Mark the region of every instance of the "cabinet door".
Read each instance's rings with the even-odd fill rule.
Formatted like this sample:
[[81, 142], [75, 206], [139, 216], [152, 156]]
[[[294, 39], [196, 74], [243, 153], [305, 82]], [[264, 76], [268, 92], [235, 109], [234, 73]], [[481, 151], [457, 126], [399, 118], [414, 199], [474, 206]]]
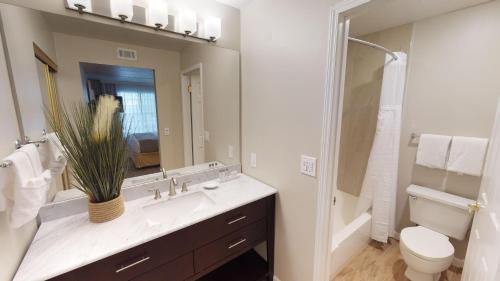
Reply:
[[266, 239], [266, 220], [265, 219], [223, 237], [195, 251], [195, 269], [197, 273], [218, 262], [230, 257], [234, 257], [250, 249]]
[[138, 277], [133, 279], [132, 281], [179, 281], [184, 280], [194, 274], [193, 259], [193, 254], [189, 253], [167, 264], [161, 266]]

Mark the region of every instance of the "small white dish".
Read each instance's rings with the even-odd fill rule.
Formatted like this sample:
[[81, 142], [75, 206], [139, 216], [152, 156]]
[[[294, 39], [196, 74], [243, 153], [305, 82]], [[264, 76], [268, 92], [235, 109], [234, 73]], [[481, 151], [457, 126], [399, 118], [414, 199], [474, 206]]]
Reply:
[[218, 182], [216, 181], [211, 181], [204, 183], [203, 188], [209, 190], [217, 189], [219, 186]]

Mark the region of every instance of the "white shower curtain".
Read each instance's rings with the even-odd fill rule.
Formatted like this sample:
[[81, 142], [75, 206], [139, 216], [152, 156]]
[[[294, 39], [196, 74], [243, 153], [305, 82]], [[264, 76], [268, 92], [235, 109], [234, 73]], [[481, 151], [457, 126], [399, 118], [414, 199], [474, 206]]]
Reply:
[[394, 53], [399, 57], [395, 62], [391, 56], [386, 55], [386, 63], [384, 69], [380, 103], [376, 133], [370, 154], [366, 172], [363, 182], [361, 192], [356, 210], [358, 215], [372, 208], [372, 220], [371, 237], [375, 240], [386, 243], [389, 236], [393, 234], [395, 221], [396, 197], [399, 152], [400, 142], [401, 120], [402, 105], [404, 92], [406, 71], [406, 53]]

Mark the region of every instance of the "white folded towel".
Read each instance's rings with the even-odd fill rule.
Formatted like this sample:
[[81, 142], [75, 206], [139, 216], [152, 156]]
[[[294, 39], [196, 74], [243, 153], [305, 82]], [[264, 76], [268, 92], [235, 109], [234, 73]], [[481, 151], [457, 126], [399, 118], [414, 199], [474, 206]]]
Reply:
[[453, 137], [447, 168], [448, 171], [475, 176], [481, 176], [488, 145], [488, 139], [468, 137]]
[[10, 160], [13, 164], [8, 168], [14, 170], [15, 177], [6, 188], [10, 187], [14, 190], [9, 191], [11, 204], [10, 219], [10, 226], [14, 228], [18, 228], [25, 224], [36, 217], [40, 208], [47, 202], [47, 193], [51, 180], [51, 172], [48, 170], [43, 171], [37, 149], [33, 143], [22, 147], [6, 158], [6, 160]]
[[53, 177], [59, 176], [63, 173], [65, 168], [67, 164], [67, 160], [62, 151], [63, 147], [55, 133], [49, 133], [46, 137], [48, 142], [40, 147], [40, 153], [43, 159], [44, 166], [51, 171]]
[[448, 155], [450, 144], [452, 137], [448, 136], [428, 134], [422, 134], [420, 137], [417, 153], [416, 162], [419, 165], [431, 168], [444, 169], [446, 168], [446, 163]]

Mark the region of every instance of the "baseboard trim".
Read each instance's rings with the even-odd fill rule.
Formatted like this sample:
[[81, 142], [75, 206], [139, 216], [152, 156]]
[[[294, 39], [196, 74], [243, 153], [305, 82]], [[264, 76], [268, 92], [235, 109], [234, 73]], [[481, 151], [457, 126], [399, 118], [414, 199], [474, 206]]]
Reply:
[[460, 259], [456, 257], [455, 256], [452, 262], [452, 265], [455, 267], [459, 268], [463, 268], [464, 266], [465, 259], [464, 261], [464, 259]]

